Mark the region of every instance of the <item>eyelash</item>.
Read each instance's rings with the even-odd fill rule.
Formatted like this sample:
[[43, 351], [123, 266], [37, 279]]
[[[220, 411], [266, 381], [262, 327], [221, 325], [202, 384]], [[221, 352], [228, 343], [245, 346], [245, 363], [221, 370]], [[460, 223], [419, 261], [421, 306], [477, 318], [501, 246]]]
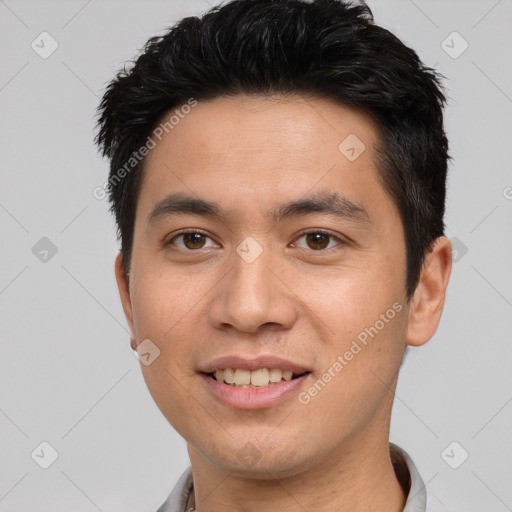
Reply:
[[[329, 237], [337, 241], [338, 242], [336, 246], [326, 249], [317, 249], [319, 250], [310, 249], [311, 252], [315, 252], [322, 253], [329, 252], [336, 249], [339, 245], [344, 245], [344, 240], [328, 231], [321, 229], [314, 229], [312, 230], [304, 231], [298, 235], [297, 239], [301, 238], [309, 234], [322, 234]], [[180, 231], [172, 236], [170, 240], [164, 244], [167, 246], [174, 246], [173, 242], [179, 237], [185, 234], [199, 234], [204, 236], [212, 240], [208, 235], [200, 230], [196, 229], [187, 229]], [[196, 249], [187, 249], [177, 248], [176, 250], [188, 252], [198, 252], [202, 250], [202, 248]]]

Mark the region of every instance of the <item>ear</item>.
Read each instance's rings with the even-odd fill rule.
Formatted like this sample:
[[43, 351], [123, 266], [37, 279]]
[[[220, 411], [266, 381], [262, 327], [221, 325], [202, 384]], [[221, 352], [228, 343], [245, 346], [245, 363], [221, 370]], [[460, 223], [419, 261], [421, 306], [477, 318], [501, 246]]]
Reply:
[[123, 262], [122, 255], [120, 252], [115, 259], [115, 275], [122, 305], [127, 322], [131, 332], [131, 345], [132, 349], [136, 349], [135, 331], [133, 321], [132, 307], [128, 282], [123, 269]]
[[413, 346], [421, 346], [431, 339], [438, 327], [445, 300], [446, 292], [452, 266], [452, 246], [448, 238], [443, 236], [436, 239], [431, 251], [427, 254], [422, 269], [419, 282], [410, 304], [408, 325], [406, 337], [407, 344]]

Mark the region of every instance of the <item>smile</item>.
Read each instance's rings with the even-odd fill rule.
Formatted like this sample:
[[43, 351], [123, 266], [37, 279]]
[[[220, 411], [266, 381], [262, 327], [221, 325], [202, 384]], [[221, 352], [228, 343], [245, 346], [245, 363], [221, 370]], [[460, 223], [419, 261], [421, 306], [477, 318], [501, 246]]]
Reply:
[[252, 371], [241, 368], [236, 369], [230, 368], [215, 370], [217, 371], [210, 373], [211, 377], [218, 381], [237, 387], [250, 387], [257, 388], [275, 384], [284, 381], [289, 381], [309, 372], [304, 372], [299, 374], [295, 374], [289, 370], [283, 370], [279, 368], [263, 368]]
[[299, 375], [293, 375], [290, 371], [284, 372], [278, 369], [268, 369], [264, 368], [253, 371], [227, 368], [210, 373], [204, 373], [200, 374], [209, 391], [215, 399], [225, 405], [238, 409], [262, 409], [276, 406], [293, 396], [297, 395], [312, 375], [309, 371]]

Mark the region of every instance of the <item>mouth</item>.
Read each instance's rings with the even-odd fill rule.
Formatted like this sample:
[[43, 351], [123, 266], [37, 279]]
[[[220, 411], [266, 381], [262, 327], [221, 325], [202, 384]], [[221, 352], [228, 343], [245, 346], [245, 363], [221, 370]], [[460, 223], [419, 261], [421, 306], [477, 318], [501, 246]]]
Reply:
[[262, 409], [274, 407], [287, 402], [303, 388], [308, 385], [313, 377], [312, 368], [282, 357], [267, 353], [256, 356], [250, 355], [234, 354], [221, 356], [201, 366], [197, 370], [203, 381], [211, 397], [226, 406], [238, 409]]
[[290, 370], [283, 371], [276, 368], [263, 368], [251, 371], [244, 369], [225, 368], [206, 372], [199, 373], [211, 397], [225, 406], [240, 410], [256, 410], [273, 408], [286, 403], [293, 404], [290, 400], [308, 386], [312, 377], [312, 371], [301, 371], [295, 374]]
[[292, 381], [311, 373], [310, 371], [304, 371], [295, 373], [290, 370], [283, 370], [279, 368], [263, 368], [252, 371], [246, 369], [236, 368], [217, 369], [211, 372], [200, 372], [219, 383], [236, 388], [263, 388], [277, 385], [282, 382]]

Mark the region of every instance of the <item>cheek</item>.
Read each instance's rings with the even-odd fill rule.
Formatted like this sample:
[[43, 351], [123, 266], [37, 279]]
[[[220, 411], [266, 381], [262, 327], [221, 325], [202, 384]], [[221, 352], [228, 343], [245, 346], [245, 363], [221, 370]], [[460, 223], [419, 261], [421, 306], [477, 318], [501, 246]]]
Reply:
[[304, 289], [304, 293], [308, 298], [309, 305], [319, 314], [329, 327], [340, 334], [350, 334], [365, 326], [371, 321], [375, 321], [379, 314], [387, 310], [399, 296], [399, 287], [394, 285], [392, 279], [374, 266], [368, 266], [368, 268], [351, 269], [323, 279], [312, 279], [308, 287]]
[[132, 300], [133, 314], [136, 319], [136, 324], [139, 336], [153, 336], [157, 339], [164, 339], [168, 336], [172, 336], [172, 332], [182, 321], [186, 320], [187, 315], [193, 308], [198, 296], [197, 283], [192, 283], [190, 279], [186, 280], [176, 273], [165, 273], [154, 265], [146, 264], [146, 269], [138, 275], [132, 291]]
[[[160, 350], [159, 361], [160, 365], [164, 364], [169, 371], [174, 372], [181, 367], [188, 354], [186, 339], [194, 329], [190, 313], [194, 308], [194, 298], [191, 293], [183, 293], [187, 288], [175, 282], [171, 283], [155, 272], [138, 279], [132, 295], [132, 306], [135, 330], [138, 343], [146, 339], [151, 340]], [[151, 373], [151, 367], [143, 367], [142, 370]]]
[[329, 329], [325, 328], [323, 337], [323, 349], [328, 356], [323, 360], [322, 379], [327, 378], [333, 383], [328, 385], [322, 399], [318, 401], [319, 412], [327, 417], [332, 414], [332, 408], [337, 409], [341, 415], [352, 412], [346, 416], [360, 419], [356, 421], [367, 419], [388, 396], [401, 363], [403, 352], [406, 322], [406, 307], [401, 298], [401, 287], [375, 281], [375, 276], [370, 273], [366, 273], [359, 278], [343, 279], [331, 282], [336, 291], [328, 295], [326, 300], [316, 306], [315, 311], [322, 317]]
[[186, 314], [193, 310], [194, 298], [190, 292], [186, 294], [179, 292], [180, 287], [172, 286], [156, 271], [152, 276], [146, 273], [143, 279], [140, 275], [133, 289], [132, 306], [137, 342], [148, 339], [158, 347], [159, 354], [150, 365], [141, 364], [141, 370], [148, 389], [156, 404], [178, 432], [186, 433], [186, 419], [191, 406], [190, 401], [191, 394], [188, 390], [190, 384], [186, 378], [191, 371], [188, 362], [192, 353], [189, 336], [198, 328], [193, 323], [191, 314]]
[[387, 267], [381, 263], [372, 265], [365, 270], [356, 270], [323, 282], [323, 293], [320, 293], [319, 282], [316, 283], [316, 292], [309, 296], [318, 298], [310, 303], [311, 308], [320, 319], [323, 331], [320, 336], [325, 352], [328, 356], [323, 362], [329, 367], [341, 356], [347, 353], [348, 365], [356, 371], [350, 370], [351, 378], [356, 378], [371, 370], [380, 374], [387, 380], [391, 378], [396, 368], [400, 363], [406, 328], [406, 307], [403, 294], [404, 281], [397, 276], [402, 270], [395, 266]]

